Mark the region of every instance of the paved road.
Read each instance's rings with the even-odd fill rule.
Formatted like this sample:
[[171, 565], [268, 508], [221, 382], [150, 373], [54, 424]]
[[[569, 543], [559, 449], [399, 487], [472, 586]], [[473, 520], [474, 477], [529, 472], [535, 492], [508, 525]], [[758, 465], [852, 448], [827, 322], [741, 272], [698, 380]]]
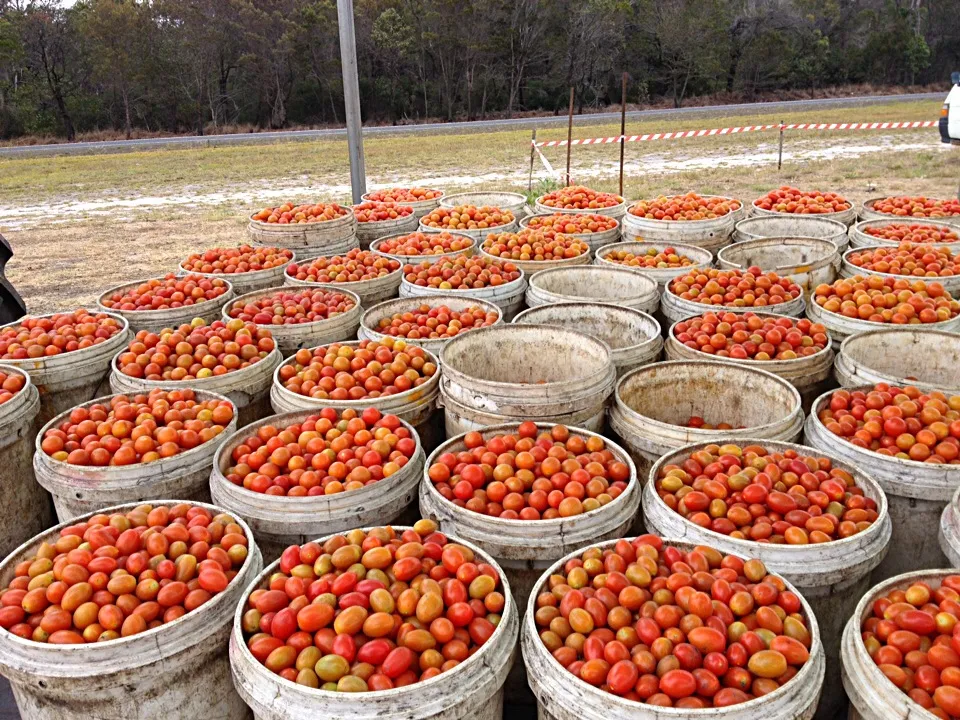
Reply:
[[[179, 136], [162, 138], [4, 147], [0, 148], [0, 157], [19, 157], [130, 152], [159, 148], [182, 147], [211, 147], [229, 145], [245, 145], [345, 137], [346, 129], [329, 129], [198, 136]], [[634, 111], [626, 113], [631, 120], [682, 118], [687, 117], [737, 115], [784, 112], [822, 108], [856, 107], [866, 105], [941, 99], [945, 97], [945, 93], [934, 93], [800, 100]], [[540, 117], [392, 126], [374, 126], [363, 129], [366, 136], [409, 134], [435, 134], [494, 131], [563, 126], [568, 121], [565, 116]], [[581, 114], [574, 119], [577, 124], [586, 124], [615, 119], [616, 113]]]

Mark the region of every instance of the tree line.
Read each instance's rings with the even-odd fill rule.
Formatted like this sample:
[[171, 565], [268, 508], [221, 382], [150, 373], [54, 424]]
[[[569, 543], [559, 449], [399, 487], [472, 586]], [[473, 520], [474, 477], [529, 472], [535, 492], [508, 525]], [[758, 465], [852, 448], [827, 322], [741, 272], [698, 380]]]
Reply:
[[[853, 83], [898, 85], [947, 81], [952, 70], [960, 69], [960, 15], [956, 0], [354, 0], [361, 99], [365, 122], [391, 123], [510, 116], [529, 110], [565, 111], [569, 86], [576, 88], [578, 110], [620, 102], [621, 71], [630, 74], [629, 102], [666, 98], [678, 106], [694, 95], [729, 92], [747, 99], [779, 90], [814, 89]], [[68, 5], [56, 0], [0, 0], [0, 140], [34, 134], [74, 138], [83, 131], [215, 132], [243, 125], [273, 129], [305, 124], [337, 124], [344, 120], [336, 0], [82, 0]]]

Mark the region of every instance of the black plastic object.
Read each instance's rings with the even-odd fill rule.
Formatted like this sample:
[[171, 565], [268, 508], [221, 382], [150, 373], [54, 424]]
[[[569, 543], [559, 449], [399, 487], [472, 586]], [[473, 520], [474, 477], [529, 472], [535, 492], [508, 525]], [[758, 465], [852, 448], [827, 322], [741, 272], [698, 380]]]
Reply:
[[14, 254], [8, 241], [0, 233], [0, 324], [5, 325], [21, 318], [27, 313], [24, 301], [6, 277], [4, 272], [6, 263]]

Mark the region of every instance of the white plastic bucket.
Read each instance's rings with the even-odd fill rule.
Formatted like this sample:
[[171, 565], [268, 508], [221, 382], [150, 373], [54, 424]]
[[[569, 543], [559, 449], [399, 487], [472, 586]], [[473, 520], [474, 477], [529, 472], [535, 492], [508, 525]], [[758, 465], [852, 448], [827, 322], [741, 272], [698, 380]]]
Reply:
[[194, 318], [202, 318], [207, 324], [221, 318], [221, 310], [235, 298], [236, 294], [229, 279], [221, 276], [216, 279], [226, 283], [227, 291], [214, 299], [176, 308], [156, 310], [150, 309], [129, 311], [109, 308], [102, 304], [104, 299], [117, 292], [124, 293], [143, 284], [146, 280], [129, 283], [112, 288], [101, 294], [97, 303], [98, 310], [120, 316], [127, 321], [129, 331], [134, 334], [142, 330], [156, 331], [166, 327], [177, 327], [183, 324], [189, 324]]
[[[743, 203], [739, 209], [718, 218], [692, 221], [671, 221], [642, 218], [632, 214], [628, 209], [622, 220], [622, 235], [625, 240], [635, 240], [692, 245], [703, 248], [714, 253], [729, 243], [736, 222], [743, 217]], [[718, 197], [706, 195], [701, 197], [707, 198]], [[729, 201], [733, 198], [722, 198]]]
[[663, 345], [660, 325], [653, 317], [639, 310], [601, 303], [571, 303], [545, 305], [523, 311], [514, 318], [513, 324], [553, 325], [580, 331], [598, 338], [609, 346], [618, 377], [635, 368], [655, 361], [659, 358]]
[[399, 294], [400, 298], [425, 298], [427, 302], [432, 304], [437, 296], [448, 297], [452, 294], [466, 298], [487, 301], [497, 305], [501, 310], [504, 321], [510, 321], [520, 309], [524, 301], [524, 294], [527, 288], [527, 276], [520, 270], [521, 276], [517, 279], [498, 286], [489, 286], [477, 289], [455, 290], [427, 287], [408, 282], [406, 278], [402, 280]]
[[22, 375], [25, 379], [25, 386], [9, 400], [0, 405], [0, 482], [3, 488], [3, 501], [0, 505], [0, 555], [6, 556], [22, 543], [51, 525], [53, 521], [49, 494], [35, 481], [32, 470], [33, 444], [33, 430], [41, 405], [40, 397], [28, 374], [14, 367], [0, 364], [0, 370], [9, 375]]
[[[833, 343], [828, 334], [826, 347], [815, 354], [790, 360], [765, 360], [722, 358], [695, 350], [683, 344], [676, 337], [676, 323], [669, 329], [664, 345], [666, 360], [709, 360], [726, 362], [741, 366], [770, 372], [786, 380], [799, 391], [805, 408], [825, 390], [830, 381], [833, 368], [834, 358]], [[759, 318], [776, 318], [788, 317], [770, 313], [756, 313]], [[701, 315], [697, 315], [683, 319], [690, 320]]]
[[803, 294], [784, 302], [771, 305], [751, 307], [725, 306], [709, 305], [681, 298], [672, 291], [669, 282], [665, 287], [661, 297], [661, 310], [665, 318], [672, 324], [694, 315], [700, 315], [706, 312], [729, 312], [739, 314], [750, 312], [770, 312], [795, 318], [803, 316], [805, 305]]
[[424, 452], [418, 435], [410, 424], [404, 423], [418, 447], [409, 462], [394, 475], [356, 490], [327, 495], [292, 497], [253, 492], [226, 479], [226, 472], [233, 464], [231, 452], [265, 425], [282, 427], [305, 420], [309, 416], [317, 414], [319, 410], [301, 410], [268, 417], [229, 436], [217, 450], [209, 477], [211, 495], [215, 504], [243, 518], [252, 527], [264, 558], [268, 563], [278, 558], [287, 546], [304, 543], [321, 535], [342, 532], [372, 523], [388, 524], [401, 518], [417, 497], [417, 489], [424, 467]]
[[[51, 493], [58, 519], [63, 522], [116, 502], [129, 503], [144, 502], [173, 497], [186, 501], [209, 501], [208, 479], [214, 456], [221, 443], [237, 428], [237, 413], [234, 407], [234, 417], [225, 430], [209, 441], [182, 453], [152, 462], [123, 466], [81, 466], [55, 460], [41, 449], [41, 442], [46, 431], [61, 424], [68, 416], [69, 410], [48, 422], [36, 437], [33, 467], [37, 482]], [[226, 397], [207, 391], [196, 391], [196, 398], [201, 401], [212, 399], [229, 402]], [[95, 404], [108, 404], [112, 396], [105, 396], [83, 404], [81, 408]]]
[[[466, 449], [463, 435], [459, 435], [438, 446], [425, 462], [419, 493], [420, 516], [436, 520], [444, 531], [474, 543], [494, 557], [506, 573], [515, 599], [520, 607], [525, 607], [532, 587], [543, 571], [557, 559], [577, 549], [602, 540], [621, 537], [628, 532], [639, 510], [641, 497], [641, 483], [638, 479], [635, 467], [627, 452], [605, 437], [605, 446], [618, 460], [627, 464], [631, 470], [626, 490], [611, 502], [593, 511], [574, 516], [544, 520], [512, 520], [493, 517], [457, 506], [439, 493], [428, 475], [429, 468], [446, 452], [460, 453]], [[484, 428], [481, 433], [485, 441], [502, 434], [515, 434], [520, 423], [516, 422]], [[598, 434], [580, 428], [568, 427], [572, 435], [591, 437]], [[553, 423], [537, 423], [538, 431], [549, 431]]]
[[807, 297], [820, 284], [833, 282], [839, 272], [840, 256], [832, 241], [797, 237], [778, 237], [746, 241], [734, 244], [720, 250], [717, 255], [718, 265], [722, 270], [734, 268], [745, 270], [752, 266], [757, 266], [765, 272], [775, 272], [781, 277], [788, 278], [801, 287]]
[[359, 299], [361, 306], [368, 307], [393, 298], [398, 295], [400, 285], [403, 275], [403, 269], [402, 265], [394, 271], [382, 276], [370, 279], [353, 282], [340, 282], [332, 283], [313, 282], [297, 279], [286, 273], [283, 277], [283, 286], [308, 287], [322, 287], [346, 290], [355, 294]]
[[[469, 241], [469, 247], [459, 250], [452, 250], [446, 253], [431, 255], [404, 255], [393, 253], [389, 253], [379, 249], [383, 241], [400, 237], [411, 234], [410, 232], [404, 232], [378, 238], [370, 243], [370, 250], [395, 259], [404, 264], [416, 264], [424, 261], [435, 262], [446, 259], [451, 259], [461, 255], [472, 256], [475, 252], [478, 242], [477, 238], [469, 237], [457, 232], [446, 233], [457, 238]], [[428, 235], [441, 234], [439, 230], [434, 228], [429, 232], [421, 230], [416, 231]]]
[[[615, 243], [601, 247], [596, 251], [594, 264], [604, 267], [613, 267], [625, 269], [642, 274], [656, 281], [661, 292], [667, 283], [677, 277], [697, 269], [713, 267], [713, 254], [708, 250], [692, 245], [673, 245], [663, 242], [656, 243], [637, 241]], [[619, 251], [628, 251], [635, 254], [643, 254], [651, 249], [661, 252], [669, 247], [675, 249], [677, 254], [685, 256], [693, 260], [695, 264], [674, 268], [655, 268], [637, 267], [626, 265], [609, 260], [608, 257], [611, 253]]]
[[832, 339], [839, 342], [853, 335], [885, 327], [908, 327], [919, 332], [937, 331], [954, 332], [960, 328], [960, 315], [941, 322], [909, 325], [909, 326], [875, 322], [858, 318], [849, 318], [840, 313], [827, 311], [812, 299], [806, 306], [806, 316], [813, 322], [823, 324], [827, 329]]
[[[895, 247], [899, 245], [899, 241], [887, 240], [867, 233], [866, 228], [879, 228], [894, 225], [923, 225], [932, 226], [960, 234], [960, 218], [954, 223], [945, 222], [941, 219], [908, 218], [893, 216], [880, 216], [880, 218], [861, 221], [850, 228], [849, 233], [850, 248], [857, 248], [881, 245]], [[949, 248], [953, 253], [960, 253], [960, 241], [950, 242], [930, 243], [937, 247]]]
[[294, 257], [282, 265], [266, 269], [235, 273], [204, 273], [189, 271], [178, 265], [176, 272], [181, 276], [189, 274], [199, 275], [206, 278], [215, 279], [219, 278], [226, 279], [231, 283], [234, 293], [239, 295], [282, 284], [286, 267], [290, 264], [297, 261], [297, 256], [294, 252]]
[[[3, 364], [15, 367], [29, 374], [31, 382], [40, 394], [40, 410], [36, 421], [42, 424], [64, 411], [89, 400], [100, 394], [99, 390], [109, 376], [112, 358], [125, 347], [133, 337], [126, 319], [117, 313], [108, 313], [120, 323], [122, 330], [101, 343], [79, 350], [41, 358], [18, 360], [1, 360]], [[0, 328], [20, 326], [23, 318]]]
[[[831, 220], [835, 220], [849, 226], [856, 222], [858, 213], [856, 206], [851, 203], [851, 207], [846, 210], [837, 212], [819, 213], [810, 213], [817, 217]], [[778, 211], [762, 209], [751, 203], [749, 207], [750, 216], [761, 217], [766, 217], [782, 215], [805, 215], [805, 213], [783, 213]]]
[[[541, 577], [534, 589], [521, 629], [521, 644], [529, 684], [538, 701], [538, 720], [698, 720], [809, 720], [813, 717], [821, 694], [825, 665], [817, 619], [807, 601], [797, 592], [812, 640], [809, 659], [793, 679], [774, 692], [747, 702], [729, 707], [694, 710], [658, 707], [626, 699], [592, 686], [571, 674], [556, 661], [540, 639], [534, 616], [534, 603], [539, 590], [545, 587], [550, 576], [559, 571], [567, 561], [579, 556], [583, 551], [578, 550], [557, 561]], [[665, 544], [685, 550], [693, 549], [693, 543], [665, 539]], [[602, 549], [615, 544], [613, 540], [595, 544]], [[795, 588], [787, 582], [788, 588], [796, 593]]]
[[850, 701], [848, 720], [917, 720], [936, 717], [926, 711], [903, 691], [890, 682], [870, 656], [862, 639], [860, 628], [863, 620], [873, 615], [873, 603], [881, 597], [896, 589], [905, 590], [916, 582], [925, 582], [932, 588], [938, 588], [943, 578], [957, 571], [933, 570], [924, 572], [914, 571], [899, 575], [873, 587], [861, 598], [843, 633], [841, 649], [843, 684]]
[[[591, 252], [595, 253], [599, 248], [612, 243], [618, 242], [621, 236], [621, 227], [622, 219], [617, 219], [617, 223], [616, 227], [596, 233], [563, 233], [564, 235], [587, 243], [590, 247]], [[538, 213], [525, 217], [519, 221], [519, 227], [522, 229], [528, 228], [532, 219], [538, 217], [545, 217], [557, 214], [567, 214], [556, 211]], [[604, 214], [598, 212], [588, 211], [581, 211], [576, 214]]]
[[766, 216], [756, 216], [744, 219], [736, 223], [732, 238], [734, 242], [740, 242], [767, 237], [800, 237], [826, 239], [834, 243], [841, 254], [848, 246], [847, 224], [815, 215], [799, 215], [779, 214]]
[[616, 374], [609, 347], [592, 336], [557, 327], [538, 325], [505, 325], [472, 331], [450, 340], [440, 353], [442, 373], [441, 388], [441, 404], [445, 409], [446, 437], [453, 437], [481, 425], [495, 425], [513, 421], [529, 420], [559, 423], [594, 429], [602, 424], [606, 400], [612, 391]]
[[[494, 325], [502, 323], [503, 312], [498, 305], [487, 301], [450, 294], [425, 297], [411, 297], [392, 300], [373, 306], [364, 312], [358, 332], [358, 338], [378, 341], [388, 336], [376, 330], [381, 319], [388, 319], [399, 313], [415, 310], [425, 304], [434, 307], [444, 305], [453, 311], [459, 312], [474, 307], [482, 308], [487, 313], [497, 313], [498, 319]], [[407, 343], [417, 345], [436, 355], [450, 339], [411, 339], [403, 338]]]
[[896, 328], [873, 330], [853, 335], [845, 339], [841, 345], [834, 364], [834, 374], [841, 387], [853, 387], [884, 382], [898, 386], [913, 385], [924, 391], [939, 390], [952, 394], [960, 394], [960, 376], [956, 370], [960, 365], [960, 334], [934, 331], [918, 331], [900, 326]]
[[248, 225], [248, 232], [254, 244], [287, 248], [295, 250], [315, 251], [319, 254], [337, 254], [359, 246], [356, 237], [357, 222], [351, 207], [344, 207], [346, 214], [337, 218], [321, 222], [282, 224], [272, 224], [254, 220], [251, 215]]
[[568, 208], [556, 207], [542, 204], [545, 195], [536, 198], [533, 211], [537, 214], [592, 214], [603, 215], [619, 219], [623, 217], [631, 203], [625, 200], [616, 205], [607, 207], [582, 209], [576, 208]]
[[[793, 584], [812, 607], [817, 618], [827, 663], [824, 693], [819, 710], [821, 716], [831, 717], [842, 705], [839, 656], [842, 632], [858, 601], [871, 585], [870, 573], [881, 562], [887, 551], [891, 535], [891, 523], [884, 494], [877, 482], [854, 465], [831, 457], [833, 466], [848, 471], [867, 497], [877, 501], [878, 518], [868, 529], [853, 536], [824, 543], [804, 545], [772, 544], [732, 538], [697, 525], [667, 506], [659, 496], [655, 484], [664, 466], [681, 463], [694, 452], [703, 449], [708, 443], [696, 443], [663, 456], [653, 467], [643, 491], [643, 515], [648, 531], [664, 537], [680, 537], [688, 542], [710, 546], [723, 552], [761, 560], [769, 571], [777, 573]], [[789, 443], [766, 440], [737, 440], [739, 446], [757, 444], [772, 452], [794, 450], [803, 455], [830, 455], [819, 450]]]
[[155, 388], [163, 388], [168, 390], [189, 388], [214, 392], [227, 397], [233, 402], [238, 412], [238, 426], [244, 426], [270, 413], [270, 390], [275, 370], [284, 359], [278, 349], [274, 349], [266, 357], [247, 367], [223, 374], [200, 379], [177, 381], [169, 380], [155, 381], [132, 377], [121, 373], [116, 356], [111, 364], [110, 387], [112, 392], [120, 394], [147, 394]]
[[[227, 650], [233, 616], [248, 584], [261, 571], [262, 561], [251, 531], [241, 519], [235, 518], [244, 530], [248, 543], [248, 557], [225, 591], [179, 619], [143, 633], [106, 642], [72, 645], [54, 645], [26, 640], [0, 629], [0, 671], [10, 682], [22, 720], [77, 720], [135, 718], [142, 720], [160, 720], [171, 717], [248, 719], [250, 713], [232, 686]], [[0, 565], [4, 586], [12, 577], [17, 562], [34, 555], [41, 542], [54, 540], [63, 526], [75, 523], [76, 519], [45, 532], [24, 543]], [[125, 512], [133, 509], [137, 503], [103, 509], [95, 512]], [[157, 500], [153, 505], [172, 505], [183, 500]], [[212, 513], [222, 513], [220, 508], [205, 505]]]
[[906, 280], [911, 281], [920, 280], [924, 282], [939, 282], [949, 294], [955, 298], [960, 297], [960, 275], [931, 277], [927, 276], [900, 275], [876, 271], [859, 266], [850, 261], [850, 256], [865, 251], [892, 247], [876, 245], [853, 248], [844, 253], [841, 260], [840, 277], [851, 278], [858, 275], [865, 276], [875, 276], [891, 280]]
[[[295, 353], [298, 349], [351, 339], [355, 337], [363, 311], [359, 296], [352, 291], [342, 289], [336, 285], [315, 285], [333, 292], [338, 292], [353, 299], [354, 307], [333, 317], [314, 322], [288, 325], [262, 325], [272, 334], [281, 353], [286, 357]], [[222, 312], [222, 320], [227, 323], [232, 319], [228, 312], [235, 303], [245, 303], [278, 292], [296, 292], [289, 287], [274, 287], [240, 296], [224, 306]]]
[[[518, 608], [513, 600], [509, 583], [493, 558], [467, 541], [450, 536], [449, 541], [469, 547], [481, 560], [495, 567], [501, 579], [506, 602], [501, 621], [492, 635], [477, 653], [453, 668], [429, 680], [390, 690], [360, 693], [334, 692], [310, 688], [282, 679], [257, 661], [247, 649], [242, 630], [242, 617], [246, 609], [245, 592], [237, 606], [230, 641], [230, 661], [234, 684], [239, 694], [253, 710], [255, 720], [484, 720], [501, 720], [503, 713], [503, 685], [513, 661], [520, 621]], [[278, 566], [274, 562], [247, 589], [265, 587]], [[408, 528], [394, 527], [398, 534]]]
[[[398, 217], [394, 219], [357, 223], [356, 234], [357, 240], [361, 249], [368, 249], [372, 241], [385, 236], [416, 230], [419, 224], [419, 217], [415, 212], [409, 215]], [[412, 207], [412, 204], [398, 203], [403, 206]]]
[[[438, 190], [434, 188], [430, 188], [432, 191], [441, 193], [437, 197], [425, 200], [417, 201], [400, 201], [399, 204], [413, 208], [415, 217], [420, 218], [440, 206], [440, 201], [444, 195], [443, 191]], [[371, 200], [370, 197], [374, 191], [369, 191], [361, 196], [362, 201], [382, 202], [378, 200]]]
[[[360, 412], [369, 407], [377, 408], [382, 414], [393, 414], [418, 429], [428, 422], [436, 410], [441, 374], [439, 370], [434, 375], [421, 385], [396, 394], [358, 400], [344, 400], [318, 399], [295, 393], [285, 387], [280, 377], [281, 367], [294, 364], [296, 358], [290, 358], [275, 367], [269, 392], [270, 402], [275, 413], [286, 413], [300, 411], [318, 412], [326, 406], [340, 411], [351, 408]], [[428, 361], [439, 366], [439, 360], [431, 353], [425, 350]], [[357, 348], [360, 341], [351, 341], [339, 344]]]
[[[721, 437], [731, 442], [746, 438], [793, 441], [800, 436], [803, 426], [803, 415], [799, 392], [787, 381], [768, 372], [724, 362], [691, 360], [658, 363], [637, 369], [619, 380], [609, 414], [610, 427], [628, 447], [643, 478], [656, 460], [675, 449], [694, 443], [710, 443]], [[711, 430], [681, 426], [692, 416], [701, 416], [710, 424], [724, 422], [743, 429]]]
[[948, 218], [941, 217], [929, 218], [921, 218], [909, 216], [903, 216], [884, 213], [874, 209], [874, 203], [887, 198], [882, 197], [866, 199], [861, 205], [859, 212], [859, 216], [862, 221], [883, 219], [887, 220], [902, 221], [912, 223], [921, 223], [925, 224], [931, 221], [946, 222], [955, 226], [960, 225], [960, 217], [955, 216]]
[[656, 281], [645, 275], [620, 267], [595, 265], [543, 270], [530, 277], [526, 295], [526, 304], [531, 308], [549, 304], [566, 302], [590, 303], [595, 302], [608, 303], [631, 308], [650, 314], [657, 311], [659, 303], [659, 289]]
[[957, 491], [944, 509], [941, 515], [938, 538], [941, 549], [948, 560], [950, 567], [960, 568], [960, 486]]
[[805, 424], [806, 443], [862, 469], [877, 481], [886, 494], [893, 531], [889, 554], [872, 574], [875, 583], [907, 571], [943, 567], [947, 562], [938, 544], [935, 530], [939, 525], [942, 512], [960, 485], [960, 466], [931, 464], [887, 456], [859, 447], [828, 431], [818, 418], [818, 411], [829, 403], [830, 393], [826, 393], [815, 401]]

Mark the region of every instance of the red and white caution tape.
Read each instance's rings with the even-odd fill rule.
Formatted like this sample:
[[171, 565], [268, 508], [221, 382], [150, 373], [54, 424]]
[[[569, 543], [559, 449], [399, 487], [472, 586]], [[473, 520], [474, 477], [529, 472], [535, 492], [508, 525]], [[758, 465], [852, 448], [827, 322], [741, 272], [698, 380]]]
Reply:
[[[832, 123], [773, 124], [671, 132], [636, 135], [578, 139], [571, 140], [570, 145], [589, 145], [625, 142], [635, 142], [729, 135], [759, 131], [780, 130], [875, 130], [924, 128], [937, 126], [937, 121], [909, 121], [905, 122]], [[551, 140], [532, 143], [537, 147], [567, 146], [568, 140]]]

